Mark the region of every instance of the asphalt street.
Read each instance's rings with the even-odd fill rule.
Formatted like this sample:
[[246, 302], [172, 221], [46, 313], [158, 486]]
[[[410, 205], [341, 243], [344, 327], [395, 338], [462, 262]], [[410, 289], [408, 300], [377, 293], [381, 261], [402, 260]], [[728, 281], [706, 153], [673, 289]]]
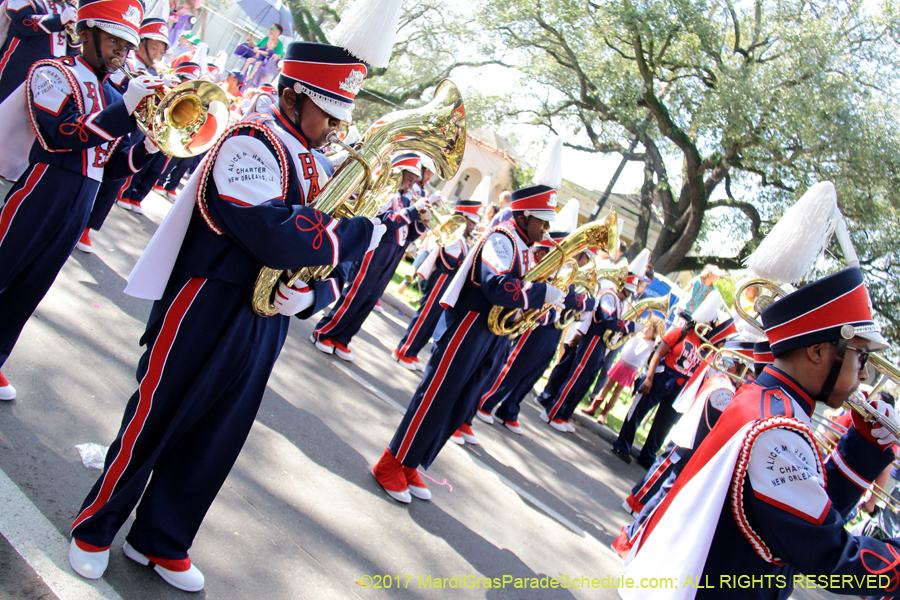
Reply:
[[[206, 589], [190, 597], [215, 599], [376, 598], [618, 598], [608, 579], [620, 576], [621, 560], [607, 547], [630, 519], [619, 506], [642, 471], [613, 457], [608, 442], [580, 427], [575, 434], [562, 435], [541, 422], [530, 399], [522, 408], [523, 437], [476, 421], [480, 445], [447, 446], [428, 472], [434, 500], [402, 505], [388, 498], [370, 473], [398, 424], [419, 379], [389, 358], [409, 318], [386, 306], [385, 314], [372, 314], [351, 346], [357, 360], [352, 364], [321, 354], [308, 340], [317, 319], [294, 321], [246, 445], [197, 536], [190, 557], [206, 576]], [[53, 287], [30, 320], [3, 372], [18, 389], [18, 399], [0, 406], [0, 598], [100, 598], [145, 600], [188, 597], [120, 553], [128, 524], [116, 539], [106, 576], [97, 582], [87, 582], [70, 571], [66, 560], [69, 524], [100, 471], [84, 467], [74, 446], [86, 443], [109, 444], [117, 431], [125, 403], [136, 387], [135, 368], [142, 351], [138, 343], [151, 303], [123, 295], [124, 281], [169, 204], [151, 193], [143, 217], [114, 207], [101, 232], [93, 234], [95, 254], [74, 252]], [[596, 579], [598, 588], [517, 589], [515, 583], [548, 583], [550, 579], [582, 581]], [[485, 589], [484, 578], [496, 579], [502, 586]]]

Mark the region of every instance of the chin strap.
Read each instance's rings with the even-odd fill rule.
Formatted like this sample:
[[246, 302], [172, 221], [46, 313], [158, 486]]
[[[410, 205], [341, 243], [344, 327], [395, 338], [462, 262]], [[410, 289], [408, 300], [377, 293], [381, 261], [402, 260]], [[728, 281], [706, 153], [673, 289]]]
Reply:
[[827, 402], [828, 398], [831, 394], [838, 379], [843, 363], [849, 340], [842, 337], [837, 344], [837, 351], [832, 364], [831, 368], [820, 392], [815, 399], [822, 402]]
[[100, 44], [97, 27], [92, 27], [91, 31], [93, 43], [98, 65], [98, 71], [101, 73], [106, 74], [110, 73], [102, 56], [100, 48]]

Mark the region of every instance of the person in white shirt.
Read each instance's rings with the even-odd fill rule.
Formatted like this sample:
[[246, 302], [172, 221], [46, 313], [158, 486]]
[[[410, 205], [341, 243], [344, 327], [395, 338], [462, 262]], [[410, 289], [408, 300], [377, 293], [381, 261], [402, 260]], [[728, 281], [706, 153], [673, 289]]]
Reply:
[[599, 423], [605, 423], [608, 414], [615, 405], [619, 395], [624, 388], [631, 387], [638, 372], [644, 365], [651, 354], [658, 340], [665, 332], [665, 325], [660, 317], [652, 316], [650, 326], [643, 329], [643, 335], [636, 335], [623, 346], [619, 359], [609, 371], [607, 382], [588, 408], [583, 410], [586, 415], [594, 416], [606, 397], [611, 392], [611, 397], [601, 411], [597, 419]]

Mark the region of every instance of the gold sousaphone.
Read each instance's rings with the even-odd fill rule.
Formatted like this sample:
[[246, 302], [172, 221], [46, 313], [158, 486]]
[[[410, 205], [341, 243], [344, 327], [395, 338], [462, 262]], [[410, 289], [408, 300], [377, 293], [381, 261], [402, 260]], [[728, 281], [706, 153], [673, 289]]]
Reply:
[[[531, 283], [545, 283], [554, 278], [552, 285], [566, 293], [578, 274], [578, 267], [573, 258], [588, 248], [608, 249], [618, 247], [618, 229], [616, 212], [614, 208], [603, 222], [594, 222], [583, 225], [548, 252], [538, 264], [526, 273], [522, 280]], [[488, 317], [488, 328], [496, 335], [515, 337], [537, 327], [540, 320], [553, 306], [546, 304], [541, 308], [524, 311], [497, 306], [492, 307]], [[572, 267], [566, 277], [559, 277], [562, 267], [570, 263]]]
[[[155, 95], [146, 97], [139, 105], [134, 113], [139, 129], [166, 154], [177, 157], [193, 157], [208, 151], [229, 125], [229, 102], [226, 93], [218, 86], [209, 81], [187, 81], [175, 87], [157, 90]], [[130, 79], [134, 79], [136, 75], [129, 71], [123, 61], [115, 59], [109, 61]]]
[[[443, 80], [436, 88], [432, 101], [419, 108], [392, 112], [377, 120], [353, 149], [345, 147], [350, 153], [315, 199], [315, 208], [330, 216], [338, 218], [360, 216], [373, 217], [385, 202], [379, 201], [386, 196], [376, 194], [387, 184], [391, 171], [388, 157], [394, 152], [411, 151], [422, 153], [433, 160], [442, 179], [449, 180], [455, 175], [462, 161], [466, 140], [465, 112], [462, 97], [456, 85], [449, 80]], [[273, 316], [277, 313], [272, 300], [274, 290], [284, 271], [263, 267], [258, 276], [251, 300], [253, 309], [259, 316]], [[299, 280], [309, 282], [327, 278], [334, 267], [326, 266], [299, 269], [286, 281], [289, 285]], [[328, 137], [330, 143], [340, 143], [339, 137], [333, 133]], [[362, 189], [353, 202], [347, 202], [362, 184]]]

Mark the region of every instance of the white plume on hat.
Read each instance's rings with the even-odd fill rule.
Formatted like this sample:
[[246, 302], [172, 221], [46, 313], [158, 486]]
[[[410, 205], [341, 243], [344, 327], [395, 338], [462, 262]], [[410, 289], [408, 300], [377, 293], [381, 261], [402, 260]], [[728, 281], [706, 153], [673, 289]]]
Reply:
[[797, 283], [803, 279], [826, 248], [838, 222], [842, 217], [838, 208], [835, 187], [828, 181], [815, 184], [783, 215], [755, 251], [745, 261], [745, 265], [758, 276], [772, 281]]
[[161, 19], [167, 22], [170, 14], [168, 3], [164, 0], [160, 0], [152, 5], [149, 10], [144, 13], [144, 20], [151, 18]]
[[[733, 307], [728, 312], [734, 320], [738, 335], [734, 340], [743, 341], [760, 342], [768, 340], [765, 333], [759, 330], [757, 326], [741, 317]], [[736, 297], [735, 304], [738, 301]]]
[[478, 201], [484, 206], [489, 205], [489, 195], [491, 187], [491, 176], [484, 176], [473, 191], [469, 199], [472, 201]]
[[547, 186], [555, 189], [559, 188], [562, 182], [562, 151], [563, 143], [561, 137], [553, 135], [549, 141], [547, 146], [544, 151], [536, 168], [533, 179], [533, 184]]
[[557, 214], [555, 221], [552, 228], [554, 232], [563, 232], [567, 234], [574, 232], [578, 225], [578, 217], [580, 205], [577, 199], [571, 198]]
[[192, 57], [192, 61], [200, 66], [201, 72], [201, 77], [207, 73], [208, 62], [207, 57], [209, 48], [206, 43], [201, 42], [197, 46]]
[[332, 43], [345, 49], [352, 55], [374, 67], [383, 68], [388, 66], [396, 36], [402, 4], [401, 0], [356, 0], [343, 14], [340, 21], [331, 33], [330, 39]]
[[628, 270], [632, 273], [644, 279], [651, 252], [648, 248], [644, 248], [629, 264]]
[[691, 319], [696, 323], [708, 323], [714, 320], [717, 316], [719, 310], [724, 304], [723, 299], [718, 290], [713, 290], [691, 314]]

